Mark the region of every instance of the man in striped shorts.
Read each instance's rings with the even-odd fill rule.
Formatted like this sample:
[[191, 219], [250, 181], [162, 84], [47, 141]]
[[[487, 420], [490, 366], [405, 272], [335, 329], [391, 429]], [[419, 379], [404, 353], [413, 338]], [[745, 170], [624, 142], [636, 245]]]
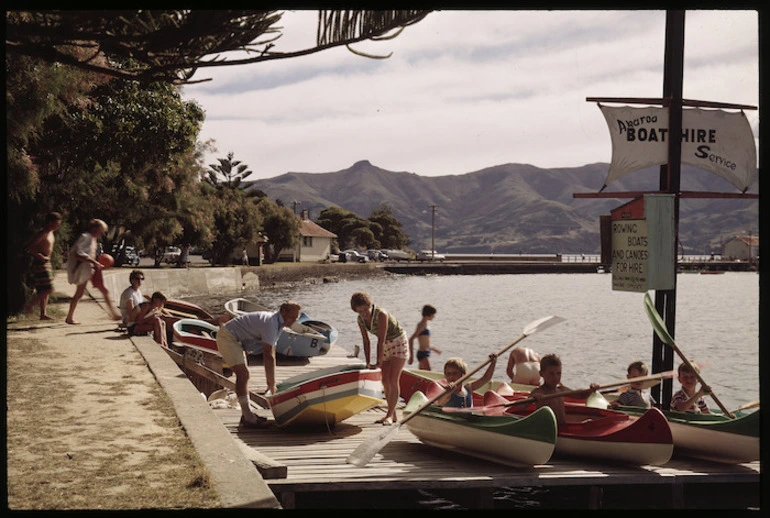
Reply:
[[31, 269], [36, 290], [36, 294], [27, 306], [27, 312], [31, 312], [36, 304], [40, 305], [40, 320], [48, 320], [52, 319], [46, 313], [48, 299], [53, 290], [53, 282], [54, 276], [51, 261], [51, 255], [53, 251], [55, 240], [54, 232], [60, 227], [62, 216], [56, 212], [51, 212], [46, 217], [45, 228], [37, 234], [25, 248], [32, 257], [32, 265]]

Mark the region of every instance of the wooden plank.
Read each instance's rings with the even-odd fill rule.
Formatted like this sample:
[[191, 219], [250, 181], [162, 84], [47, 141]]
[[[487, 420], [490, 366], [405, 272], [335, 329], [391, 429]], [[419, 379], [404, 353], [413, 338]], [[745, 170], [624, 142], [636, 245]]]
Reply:
[[253, 448], [247, 445], [242, 440], [236, 440], [236, 442], [245, 455], [256, 467], [264, 479], [271, 479], [286, 478], [288, 470], [286, 465], [275, 461], [258, 452]]

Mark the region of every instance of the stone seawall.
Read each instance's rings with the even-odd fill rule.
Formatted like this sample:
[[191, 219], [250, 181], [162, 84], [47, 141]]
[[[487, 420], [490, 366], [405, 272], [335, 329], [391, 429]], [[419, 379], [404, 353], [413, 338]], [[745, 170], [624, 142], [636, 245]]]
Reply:
[[[187, 296], [213, 294], [234, 293], [244, 288], [258, 289], [260, 285], [258, 276], [251, 272], [242, 273], [241, 266], [233, 267], [179, 268], [151, 268], [141, 269], [145, 278], [141, 288], [144, 295], [149, 296], [156, 291], [160, 291], [170, 298], [177, 298]], [[113, 299], [117, 303], [123, 290], [130, 285], [129, 278], [132, 269], [126, 268], [112, 268], [103, 271], [105, 284]], [[94, 290], [89, 282], [88, 289]]]

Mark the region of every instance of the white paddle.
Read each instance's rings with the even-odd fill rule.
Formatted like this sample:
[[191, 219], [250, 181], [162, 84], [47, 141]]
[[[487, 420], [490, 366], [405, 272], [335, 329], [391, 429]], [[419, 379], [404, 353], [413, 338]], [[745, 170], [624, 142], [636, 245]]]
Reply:
[[[433, 397], [413, 412], [408, 415], [404, 420], [389, 427], [372, 437], [364, 441], [351, 453], [346, 462], [360, 467], [365, 465], [386, 445], [396, 436], [401, 426], [417, 415], [447, 393], [451, 391], [491, 362], [489, 358], [484, 362], [450, 385], [442, 392]], [[498, 357], [528, 336], [552, 326], [565, 320], [557, 316], [549, 316], [533, 322], [524, 328], [521, 336], [497, 352]]]

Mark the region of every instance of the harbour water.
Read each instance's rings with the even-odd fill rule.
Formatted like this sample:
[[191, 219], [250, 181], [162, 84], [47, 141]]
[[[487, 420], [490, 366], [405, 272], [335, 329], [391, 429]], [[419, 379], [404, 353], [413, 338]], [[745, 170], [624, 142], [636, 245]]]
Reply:
[[[372, 296], [374, 303], [391, 311], [410, 335], [415, 330], [423, 304], [434, 304], [438, 312], [431, 325], [432, 343], [444, 352], [430, 356], [433, 370], [440, 370], [447, 359], [454, 356], [462, 357], [471, 368], [485, 361], [489, 353], [498, 351], [520, 336], [528, 324], [545, 316], [556, 315], [565, 318], [564, 322], [528, 337], [521, 343], [543, 354], [553, 352], [561, 357], [563, 364], [562, 382], [571, 388], [582, 388], [594, 381], [603, 385], [625, 378], [627, 364], [636, 359], [651, 363], [653, 331], [644, 309], [642, 293], [613, 291], [609, 274], [543, 274], [535, 275], [423, 276], [393, 276], [267, 289], [239, 295], [275, 309], [284, 300], [296, 300], [312, 318], [330, 323], [339, 329], [338, 345], [350, 351], [363, 341], [349, 299], [355, 291], [365, 291]], [[719, 275], [678, 274], [677, 285], [675, 341], [683, 354], [701, 366], [701, 374], [725, 406], [731, 409], [759, 398], [759, 274], [745, 272], [729, 272]], [[223, 313], [223, 303], [233, 295], [220, 298], [205, 297], [191, 300], [216, 313]], [[494, 378], [504, 379], [507, 354], [498, 363]]]

